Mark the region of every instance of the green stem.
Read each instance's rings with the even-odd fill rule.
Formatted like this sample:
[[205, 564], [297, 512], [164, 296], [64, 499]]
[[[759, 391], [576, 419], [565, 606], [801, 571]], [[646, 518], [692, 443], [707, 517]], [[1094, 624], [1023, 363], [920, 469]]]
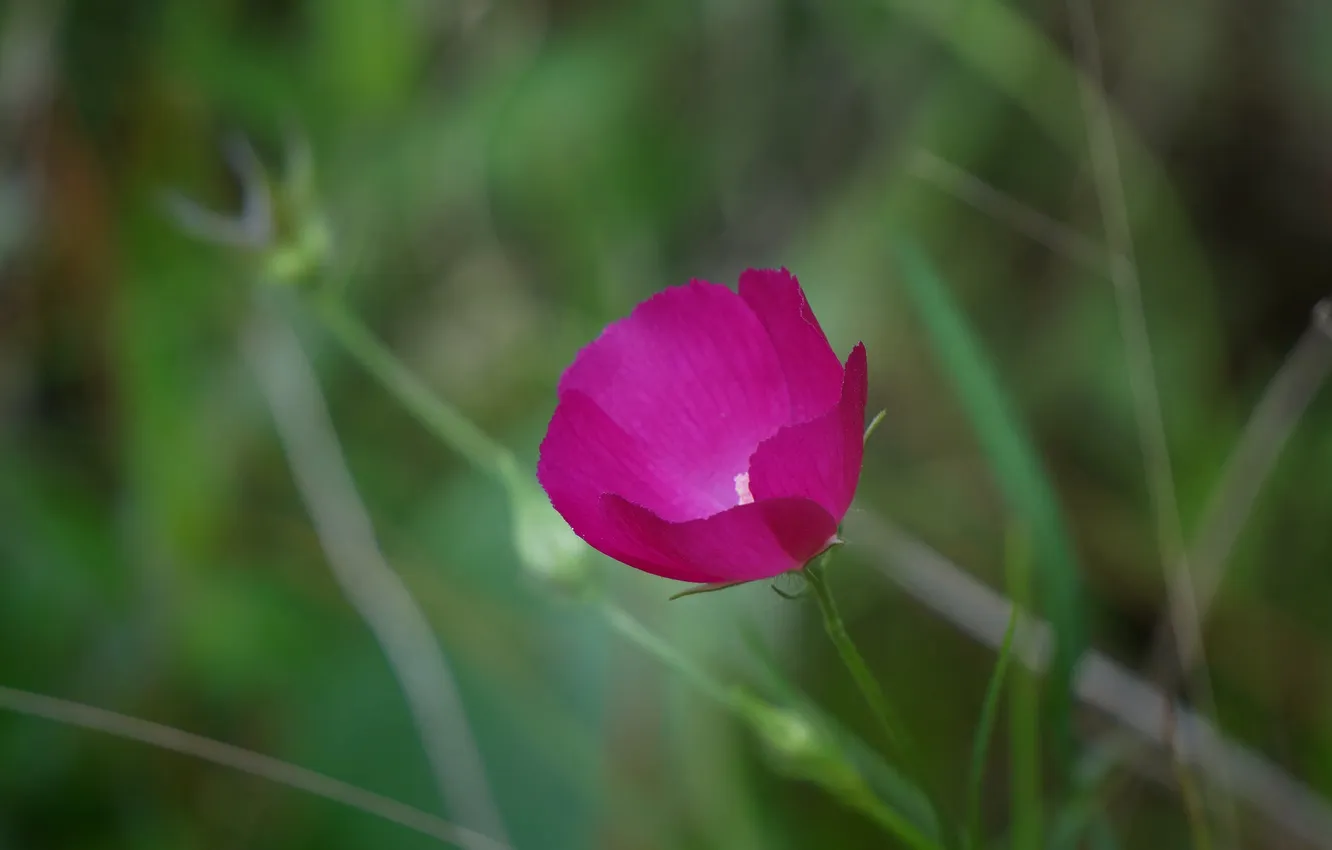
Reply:
[[680, 675], [700, 692], [714, 700], [727, 709], [739, 711], [742, 706], [734, 691], [712, 678], [661, 638], [650, 631], [639, 621], [623, 609], [608, 600], [601, 604], [601, 611], [612, 628], [622, 636], [668, 668]]
[[486, 434], [457, 409], [440, 398], [405, 366], [398, 357], [373, 334], [367, 326], [335, 296], [316, 302], [313, 313], [327, 332], [425, 427], [480, 470], [495, 477], [507, 487], [518, 478], [518, 465], [513, 454]]
[[939, 843], [927, 837], [911, 824], [901, 814], [887, 806], [865, 786], [846, 797], [845, 803], [855, 808], [875, 822], [887, 832], [897, 837], [913, 850], [941, 850]]
[[[832, 595], [825, 573], [833, 551], [831, 549], [801, 571], [819, 605], [826, 631], [885, 735], [892, 755], [898, 759], [908, 774], [921, 782], [925, 781], [925, 776], [914, 756], [904, 731], [905, 727], [891, 707], [882, 689], [849, 634]], [[880, 815], [862, 807], [862, 811], [879, 820]], [[894, 829], [891, 825], [880, 820], [884, 826]], [[941, 811], [934, 800], [935, 811]], [[897, 817], [890, 809], [887, 814]], [[922, 845], [911, 843], [913, 847]]]
[[817, 601], [823, 617], [825, 628], [841, 658], [876, 718], [896, 755], [903, 756], [906, 745], [901, 724], [894, 715], [882, 690], [847, 631], [823, 572], [824, 567], [831, 557], [831, 550], [803, 570], [803, 574]]
[[983, 844], [981, 820], [981, 794], [988, 751], [992, 740], [998, 713], [998, 704], [1008, 669], [1012, 660], [1014, 639], [1020, 616], [1018, 606], [1013, 606], [995, 667], [987, 687], [973, 743], [971, 766], [968, 783], [965, 823], [965, 846], [970, 850], [980, 850]]
[[[1011, 762], [1011, 846], [1020, 850], [1044, 847], [1044, 819], [1041, 768], [1041, 730], [1042, 716], [1037, 678], [1034, 672], [1018, 664], [1009, 691], [1009, 717]], [[1007, 584], [1014, 608], [1014, 620], [1031, 610], [1031, 554], [1025, 532], [1020, 527], [1009, 530], [1006, 557]]]
[[[756, 705], [770, 711], [766, 704], [745, 695], [743, 691], [727, 687], [713, 678], [622, 608], [609, 601], [602, 601], [599, 610], [615, 631], [669, 669], [678, 674], [689, 684], [749, 725], [755, 726]], [[843, 762], [844, 769], [851, 772], [854, 780], [847, 782], [841, 768], [837, 772], [843, 781], [834, 781], [825, 776], [807, 776], [849, 807], [858, 811], [913, 850], [941, 850], [939, 844], [925, 835], [902, 814], [882, 801], [870, 788], [850, 764]]]
[[1174, 769], [1186, 815], [1190, 825], [1190, 833], [1194, 850], [1212, 850], [1213, 845], [1207, 812], [1198, 786], [1189, 767], [1177, 758], [1174, 760]]

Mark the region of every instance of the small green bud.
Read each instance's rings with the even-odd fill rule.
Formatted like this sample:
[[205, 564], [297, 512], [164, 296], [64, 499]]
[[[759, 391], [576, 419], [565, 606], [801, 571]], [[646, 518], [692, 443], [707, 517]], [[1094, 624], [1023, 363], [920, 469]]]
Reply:
[[316, 210], [309, 210], [302, 220], [290, 222], [294, 226], [291, 232], [279, 234], [281, 238], [273, 243], [262, 255], [263, 274], [265, 278], [281, 284], [298, 285], [309, 279], [324, 266], [332, 248], [332, 234], [327, 221]]
[[813, 782], [841, 797], [859, 793], [865, 782], [833, 738], [804, 715], [794, 710], [778, 707], [743, 692], [736, 697], [742, 715], [749, 723], [761, 743], [775, 770], [792, 778]]
[[280, 180], [269, 184], [275, 224], [273, 237], [263, 259], [266, 274], [270, 280], [287, 285], [302, 285], [313, 280], [316, 274], [326, 266], [334, 245], [332, 229], [319, 200], [313, 154], [304, 136], [293, 133], [288, 136], [284, 169]]
[[595, 588], [593, 549], [577, 537], [540, 490], [515, 478], [508, 485], [513, 516], [513, 535], [515, 547], [524, 570], [539, 581], [570, 595], [578, 597], [589, 595]]
[[317, 196], [313, 158], [303, 139], [293, 134], [288, 140], [285, 170], [281, 179], [273, 180], [248, 140], [242, 137], [232, 138], [224, 149], [228, 164], [242, 190], [242, 206], [234, 215], [213, 211], [172, 190], [164, 196], [167, 211], [184, 230], [207, 242], [242, 249], [256, 268], [258, 280], [282, 286], [303, 286], [318, 280], [318, 273], [327, 267], [334, 245], [332, 229]]

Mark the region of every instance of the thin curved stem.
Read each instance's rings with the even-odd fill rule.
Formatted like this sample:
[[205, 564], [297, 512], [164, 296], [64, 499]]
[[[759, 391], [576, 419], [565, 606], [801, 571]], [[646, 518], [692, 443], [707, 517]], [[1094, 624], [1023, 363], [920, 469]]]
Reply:
[[[1156, 530], [1166, 584], [1171, 627], [1178, 646], [1192, 645], [1200, 664], [1194, 696], [1204, 711], [1215, 715], [1215, 697], [1205, 665], [1200, 611], [1179, 509], [1158, 385], [1146, 319], [1130, 221], [1111, 114], [1104, 97], [1104, 75], [1094, 11], [1090, 0], [1068, 0], [1075, 51], [1087, 66], [1087, 75], [1082, 78], [1081, 92], [1094, 184], [1101, 209], [1107, 244], [1112, 255], [1111, 268], [1141, 444], [1148, 477], [1149, 496], [1156, 516]], [[1211, 850], [1215, 843], [1205, 810], [1202, 806], [1185, 806], [1195, 849]], [[1237, 826], [1233, 803], [1222, 794], [1216, 794], [1216, 805], [1224, 824], [1224, 846], [1232, 845]], [[1183, 764], [1176, 769], [1186, 800], [1200, 799], [1192, 773]]]
[[[1306, 409], [1332, 372], [1332, 297], [1319, 302], [1311, 315], [1311, 322], [1264, 391], [1224, 467], [1221, 477], [1212, 493], [1191, 549], [1194, 587], [1200, 624], [1205, 622], [1222, 581], [1230, 555], [1277, 460]], [[1158, 629], [1150, 664], [1161, 689], [1169, 691], [1198, 661], [1197, 645], [1187, 634], [1172, 648], [1168, 622]]]
[[[686, 682], [746, 723], [753, 725], [753, 700], [745, 697], [742, 691], [728, 687], [715, 679], [622, 608], [607, 600], [602, 602], [599, 609], [612, 629], [682, 678]], [[939, 845], [923, 833], [901, 813], [881, 800], [870, 788], [859, 774], [855, 772], [854, 781], [848, 784], [823, 781], [812, 775], [805, 778], [824, 786], [827, 791], [851, 808], [858, 811], [913, 850], [940, 850]]]
[[260, 314], [242, 340], [242, 350], [251, 364], [267, 402], [295, 482], [337, 584], [373, 634], [400, 685], [443, 799], [469, 824], [502, 838], [507, 837], [452, 667], [425, 614], [381, 550], [369, 513], [360, 496], [347, 465], [314, 370], [289, 324], [261, 298]]
[[999, 649], [998, 660], [987, 687], [973, 742], [971, 764], [967, 788], [966, 809], [964, 820], [964, 841], [968, 850], [978, 850], [984, 845], [981, 822], [981, 793], [987, 757], [997, 720], [999, 699], [1013, 655], [1014, 637], [1019, 619], [1019, 609], [1014, 606]]
[[893, 712], [884, 693], [849, 634], [835, 602], [823, 571], [831, 556], [831, 550], [803, 569], [803, 574], [817, 601], [824, 620], [825, 629], [856, 684], [872, 711], [895, 755], [904, 756], [907, 744], [902, 725]]
[[401, 360], [337, 297], [330, 296], [316, 303], [313, 312], [322, 325], [348, 353], [408, 410], [421, 424], [479, 469], [495, 477], [508, 487], [517, 477], [517, 462], [512, 452], [489, 436], [456, 408], [439, 397], [403, 364]]
[[711, 677], [689, 659], [677, 651], [667, 642], [652, 632], [624, 609], [607, 600], [600, 607], [601, 612], [612, 629], [681, 677], [700, 692], [730, 710], [738, 710], [741, 706], [736, 693]]
[[389, 821], [433, 838], [471, 850], [509, 850], [507, 845], [481, 834], [452, 824], [433, 815], [397, 801], [291, 763], [165, 725], [46, 695], [0, 686], [0, 709], [141, 743], [232, 769], [317, 796]]
[[913, 850], [941, 850], [940, 845], [923, 834], [904, 817], [900, 813], [886, 805], [866, 787], [862, 786], [846, 797], [846, 802], [862, 812], [886, 831], [895, 836]]

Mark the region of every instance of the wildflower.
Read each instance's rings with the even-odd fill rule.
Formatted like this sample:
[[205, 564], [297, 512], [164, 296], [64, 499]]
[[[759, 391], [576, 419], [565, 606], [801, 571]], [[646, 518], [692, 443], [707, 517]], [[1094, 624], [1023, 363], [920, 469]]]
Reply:
[[725, 286], [699, 281], [657, 293], [582, 349], [560, 380], [557, 406], [541, 449], [538, 477], [556, 509], [580, 537], [606, 555], [648, 573], [685, 582], [722, 583], [757, 580], [798, 569], [834, 543], [857, 486], [862, 460], [868, 370], [863, 345], [856, 345], [843, 368], [813, 314], [795, 276], [784, 270], [748, 270], [740, 277], [738, 294]]

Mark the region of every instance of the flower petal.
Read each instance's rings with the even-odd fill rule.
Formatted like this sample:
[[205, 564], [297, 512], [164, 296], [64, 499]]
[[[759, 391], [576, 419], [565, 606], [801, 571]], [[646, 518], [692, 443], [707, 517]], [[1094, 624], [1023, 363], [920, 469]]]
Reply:
[[754, 498], [760, 501], [789, 497], [802, 497], [818, 503], [839, 523], [848, 510], [858, 484], [863, 458], [864, 417], [867, 400], [867, 362], [863, 344], [858, 344], [847, 359], [840, 399], [833, 409], [819, 418], [783, 429], [760, 445], [752, 457], [749, 472], [749, 486]]
[[[618, 425], [584, 392], [569, 389], [561, 398], [541, 445], [537, 471], [538, 479], [562, 515], [600, 515], [598, 500], [604, 493], [615, 492], [671, 521], [681, 521], [716, 512], [718, 508], [711, 499], [702, 499], [679, 469], [649, 454], [637, 439]], [[735, 503], [734, 488], [728, 506]], [[571, 520], [574, 530], [581, 533], [580, 527]]]
[[813, 313], [796, 277], [783, 268], [779, 270], [747, 270], [740, 277], [739, 294], [762, 323], [771, 338], [788, 384], [791, 406], [790, 424], [807, 421], [825, 413], [836, 403], [841, 392], [842, 366]]
[[668, 485], [650, 478], [639, 446], [629, 435], [613, 423], [585, 394], [574, 391], [566, 394], [558, 406], [540, 450], [537, 475], [553, 506], [580, 538], [607, 556], [652, 574], [684, 581], [707, 581], [708, 577], [656, 563], [631, 551], [640, 548], [633, 539], [624, 537], [616, 524], [607, 518], [602, 510], [601, 497], [612, 486], [647, 504], [668, 504], [660, 494], [674, 491]]
[[[673, 496], [676, 503], [689, 503], [701, 508], [689, 519], [706, 516], [736, 505], [735, 476], [745, 471], [755, 446], [789, 422], [790, 408], [785, 375], [765, 326], [739, 296], [724, 286], [694, 280], [686, 286], [667, 289], [639, 305], [630, 316], [614, 323], [580, 352], [561, 380], [559, 391], [561, 398], [574, 391], [585, 393], [609, 418], [634, 439], [658, 469], [672, 469], [671, 481], [686, 491]], [[606, 492], [625, 492], [614, 486]]]
[[837, 533], [837, 522], [822, 508], [808, 499], [783, 498], [740, 505], [707, 518], [671, 524], [647, 509], [613, 494], [602, 498], [604, 515], [614, 524], [621, 539], [634, 541], [633, 555], [655, 563], [669, 565], [676, 574], [699, 576], [684, 580], [708, 582], [749, 581], [772, 577], [801, 567], [825, 548]]

